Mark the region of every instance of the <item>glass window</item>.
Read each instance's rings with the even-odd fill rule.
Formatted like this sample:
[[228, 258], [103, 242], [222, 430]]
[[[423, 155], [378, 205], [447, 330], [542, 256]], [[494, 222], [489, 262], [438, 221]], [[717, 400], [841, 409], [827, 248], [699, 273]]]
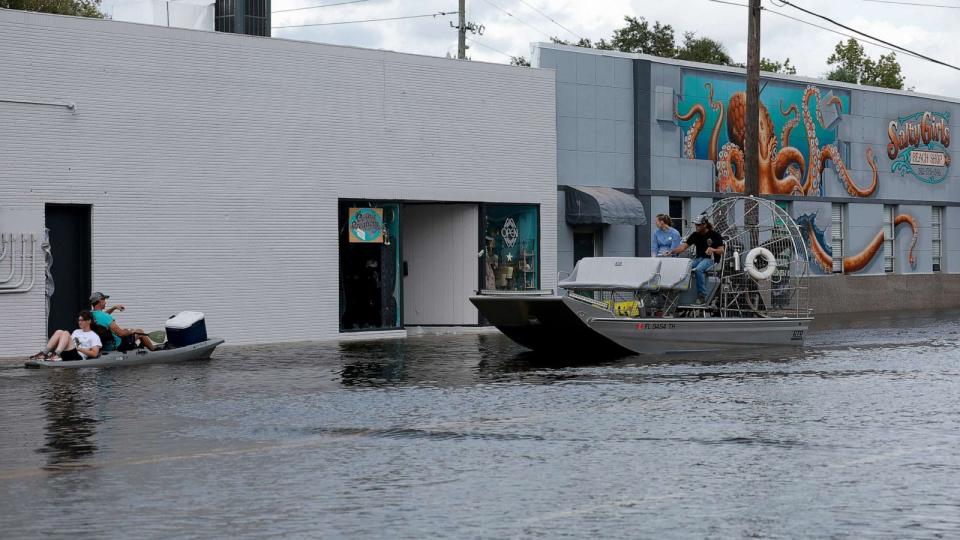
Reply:
[[894, 272], [895, 249], [894, 205], [884, 205], [883, 210], [883, 219], [884, 241], [883, 245], [884, 257], [884, 271], [888, 273]]
[[833, 267], [833, 273], [843, 273], [844, 238], [844, 216], [845, 204], [841, 203], [833, 203], [831, 210], [831, 240]]
[[484, 257], [483, 268], [481, 274], [482, 288], [486, 290], [530, 290], [539, 288], [539, 208], [533, 205], [485, 205], [482, 221], [482, 248]]
[[400, 294], [400, 244], [399, 240], [400, 212], [399, 205], [394, 203], [380, 203], [373, 201], [340, 201], [339, 208], [340, 313], [340, 331], [395, 329], [401, 327]]
[[932, 207], [931, 227], [932, 245], [932, 261], [933, 265], [932, 270], [936, 272], [941, 271], [942, 251], [942, 223], [943, 207]]
[[673, 228], [674, 228], [680, 233], [681, 237], [684, 237], [684, 232], [690, 229], [685, 216], [687, 215], [686, 210], [686, 204], [684, 198], [669, 198], [669, 210], [668, 214], [671, 219]]

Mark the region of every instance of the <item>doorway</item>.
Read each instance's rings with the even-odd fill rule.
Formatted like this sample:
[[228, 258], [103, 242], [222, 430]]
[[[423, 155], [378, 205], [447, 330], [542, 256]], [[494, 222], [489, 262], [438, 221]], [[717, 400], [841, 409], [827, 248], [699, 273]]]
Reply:
[[476, 204], [405, 204], [404, 209], [403, 238], [403, 270], [404, 280], [403, 309], [405, 326], [416, 325], [478, 325], [478, 313], [469, 301], [469, 297], [476, 288], [479, 280], [478, 246], [479, 228], [479, 210]]
[[398, 241], [400, 224], [400, 208], [398, 204], [373, 201], [341, 201], [339, 205], [340, 313], [340, 331], [353, 331], [397, 329], [401, 327], [399, 267], [400, 242]]
[[575, 230], [573, 235], [574, 253], [574, 265], [583, 258], [600, 256], [601, 252], [600, 241], [600, 230], [590, 229], [592, 230]]
[[80, 310], [89, 308], [88, 302], [91, 292], [91, 207], [87, 205], [46, 204], [45, 209], [45, 225], [49, 232], [49, 240], [53, 263], [51, 267], [54, 288], [47, 320], [47, 335], [51, 335], [55, 330], [62, 329], [71, 330], [75, 328], [77, 315]]

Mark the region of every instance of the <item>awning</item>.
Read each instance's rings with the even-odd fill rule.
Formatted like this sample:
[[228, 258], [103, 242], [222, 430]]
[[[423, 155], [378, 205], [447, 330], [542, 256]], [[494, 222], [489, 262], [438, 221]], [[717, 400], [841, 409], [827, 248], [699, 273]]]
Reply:
[[573, 225], [596, 224], [623, 225], [647, 225], [644, 209], [640, 201], [633, 196], [610, 187], [574, 186], [565, 186], [566, 200], [566, 223]]

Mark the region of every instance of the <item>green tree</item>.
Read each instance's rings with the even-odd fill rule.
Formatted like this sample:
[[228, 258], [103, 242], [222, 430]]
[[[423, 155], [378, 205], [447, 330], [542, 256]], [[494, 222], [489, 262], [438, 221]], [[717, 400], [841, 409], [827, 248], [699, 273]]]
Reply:
[[105, 14], [100, 11], [100, 0], [0, 0], [0, 8], [39, 12], [76, 16], [100, 18], [105, 18]]
[[901, 68], [896, 58], [895, 51], [885, 55], [881, 55], [876, 63], [869, 59], [865, 62], [864, 73], [860, 83], [867, 85], [895, 89], [903, 89], [905, 79], [901, 73]]
[[531, 65], [530, 61], [523, 56], [511, 56], [510, 65], [513, 65], [526, 67], [530, 67]]
[[892, 52], [886, 55], [881, 55], [877, 61], [872, 60], [866, 53], [862, 45], [851, 37], [845, 42], [840, 42], [836, 45], [834, 53], [827, 59], [827, 65], [836, 67], [826, 75], [828, 79], [844, 82], [897, 89], [902, 89], [904, 85], [904, 78], [901, 73], [901, 68], [896, 59], [896, 54]]
[[794, 75], [797, 73], [796, 66], [791, 65], [789, 57], [783, 63], [766, 58], [761, 58], [760, 63], [760, 70], [773, 73], [780, 73]]
[[655, 21], [652, 27], [643, 17], [637, 18], [625, 15], [626, 26], [615, 30], [609, 44], [611, 48], [622, 52], [647, 54], [669, 58], [674, 57], [677, 52], [675, 42], [673, 26], [669, 25], [662, 25], [659, 21]]
[[709, 38], [697, 38], [694, 32], [685, 32], [684, 37], [684, 43], [676, 53], [675, 58], [682, 60], [699, 62], [722, 65], [735, 65], [722, 43]]

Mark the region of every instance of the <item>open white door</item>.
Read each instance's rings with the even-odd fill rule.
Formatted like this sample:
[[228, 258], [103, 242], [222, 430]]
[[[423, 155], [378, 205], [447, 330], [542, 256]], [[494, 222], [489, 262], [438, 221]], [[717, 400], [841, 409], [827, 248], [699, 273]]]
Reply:
[[425, 325], [477, 325], [478, 312], [468, 299], [477, 287], [479, 276], [479, 266], [477, 253], [479, 249], [478, 206], [467, 204], [406, 204], [403, 209], [402, 238], [404, 269], [403, 296], [404, 324], [408, 326]]

